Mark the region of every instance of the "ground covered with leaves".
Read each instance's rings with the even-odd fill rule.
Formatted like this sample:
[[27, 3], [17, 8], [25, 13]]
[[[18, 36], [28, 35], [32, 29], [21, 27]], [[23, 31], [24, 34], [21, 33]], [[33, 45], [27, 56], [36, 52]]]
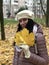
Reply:
[[[8, 24], [6, 25], [5, 26], [5, 30], [6, 40], [4, 41], [0, 40], [0, 65], [12, 65], [14, 52], [14, 48], [13, 44], [14, 38], [16, 31], [16, 24], [12, 24], [14, 25], [10, 24], [12, 25]], [[46, 44], [48, 52], [49, 55], [49, 28], [47, 27], [42, 26], [43, 32], [46, 40]]]

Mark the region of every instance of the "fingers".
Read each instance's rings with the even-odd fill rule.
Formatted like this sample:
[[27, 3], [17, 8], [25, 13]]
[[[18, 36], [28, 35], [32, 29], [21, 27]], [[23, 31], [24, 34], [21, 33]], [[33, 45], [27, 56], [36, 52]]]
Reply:
[[26, 50], [29, 49], [29, 46], [27, 45], [20, 45], [20, 49], [21, 48]]

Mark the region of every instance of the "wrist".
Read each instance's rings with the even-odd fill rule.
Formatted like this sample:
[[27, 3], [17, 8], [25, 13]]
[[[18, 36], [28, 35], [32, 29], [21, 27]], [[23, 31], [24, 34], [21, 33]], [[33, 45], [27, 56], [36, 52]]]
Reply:
[[30, 58], [31, 54], [30, 51], [26, 51], [25, 56], [25, 58]]

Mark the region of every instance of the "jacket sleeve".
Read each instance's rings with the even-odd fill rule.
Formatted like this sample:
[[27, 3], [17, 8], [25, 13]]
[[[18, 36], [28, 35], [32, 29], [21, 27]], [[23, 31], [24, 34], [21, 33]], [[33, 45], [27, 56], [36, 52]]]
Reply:
[[31, 55], [29, 59], [27, 59], [27, 60], [35, 65], [48, 65], [48, 56], [47, 51], [45, 38], [42, 31], [41, 32], [42, 29], [40, 27], [37, 33], [37, 36], [36, 41], [37, 45], [38, 55], [37, 55], [33, 53], [31, 53]]

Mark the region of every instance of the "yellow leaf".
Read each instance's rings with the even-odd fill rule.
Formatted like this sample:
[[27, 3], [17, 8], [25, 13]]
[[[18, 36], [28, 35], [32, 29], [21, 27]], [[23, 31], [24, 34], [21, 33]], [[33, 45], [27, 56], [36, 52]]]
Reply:
[[26, 44], [30, 46], [33, 46], [35, 40], [35, 36], [33, 32], [29, 33], [29, 31], [25, 28], [19, 32], [16, 33], [15, 40], [17, 46], [18, 44], [18, 46], [22, 44]]

